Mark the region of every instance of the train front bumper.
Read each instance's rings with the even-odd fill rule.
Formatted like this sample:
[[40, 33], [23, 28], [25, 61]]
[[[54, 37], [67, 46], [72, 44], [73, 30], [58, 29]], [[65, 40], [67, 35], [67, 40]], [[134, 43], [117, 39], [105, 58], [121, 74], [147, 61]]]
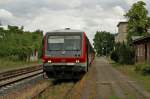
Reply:
[[87, 69], [86, 64], [87, 63], [44, 63], [43, 66], [43, 70], [46, 71], [52, 71], [50, 72], [57, 71], [66, 71], [79, 72], [86, 71], [86, 67]]

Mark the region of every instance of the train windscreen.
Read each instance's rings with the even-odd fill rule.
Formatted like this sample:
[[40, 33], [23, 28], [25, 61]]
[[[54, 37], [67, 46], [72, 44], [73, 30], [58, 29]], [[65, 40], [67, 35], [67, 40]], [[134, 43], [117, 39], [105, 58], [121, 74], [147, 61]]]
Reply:
[[49, 36], [48, 39], [48, 50], [50, 51], [65, 50], [65, 51], [80, 50], [81, 48], [81, 36]]

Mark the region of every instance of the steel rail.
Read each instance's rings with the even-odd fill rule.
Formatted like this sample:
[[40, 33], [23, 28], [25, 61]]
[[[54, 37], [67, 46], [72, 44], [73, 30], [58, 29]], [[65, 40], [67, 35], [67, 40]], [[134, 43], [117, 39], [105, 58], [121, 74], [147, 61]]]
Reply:
[[12, 70], [0, 73], [0, 88], [1, 88], [14, 83], [17, 82], [21, 81], [28, 78], [38, 75], [43, 73], [42, 66], [40, 65], [36, 66], [35, 66], [23, 68], [14, 70]]
[[6, 79], [7, 79], [18, 76], [26, 74], [32, 72], [39, 70], [43, 69], [42, 68], [42, 65], [38, 65], [36, 66], [28, 67], [19, 69], [11, 70], [3, 72], [0, 73], [0, 81], [2, 81]]

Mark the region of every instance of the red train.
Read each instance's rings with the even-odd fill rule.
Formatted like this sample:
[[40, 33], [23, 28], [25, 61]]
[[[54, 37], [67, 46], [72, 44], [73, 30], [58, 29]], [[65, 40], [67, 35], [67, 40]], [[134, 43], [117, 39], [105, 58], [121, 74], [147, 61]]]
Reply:
[[87, 72], [90, 66], [94, 59], [95, 54], [94, 50], [89, 41], [89, 40], [86, 35], [85, 32], [78, 30], [73, 30], [69, 28], [65, 28], [67, 29], [53, 31], [51, 32], [47, 32], [44, 38], [43, 58], [43, 67], [44, 73], [45, 71], [48, 76], [59, 78], [65, 77], [71, 77], [73, 78], [77, 76], [78, 74]]

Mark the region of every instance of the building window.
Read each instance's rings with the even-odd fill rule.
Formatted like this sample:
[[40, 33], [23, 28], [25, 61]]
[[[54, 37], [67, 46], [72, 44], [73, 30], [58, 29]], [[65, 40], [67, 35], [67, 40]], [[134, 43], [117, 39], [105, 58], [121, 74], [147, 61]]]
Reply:
[[137, 56], [143, 56], [143, 48], [140, 46], [138, 46], [137, 49]]
[[140, 56], [143, 56], [143, 49], [144, 48], [140, 47]]
[[137, 56], [140, 56], [140, 48], [138, 46], [137, 51]]

